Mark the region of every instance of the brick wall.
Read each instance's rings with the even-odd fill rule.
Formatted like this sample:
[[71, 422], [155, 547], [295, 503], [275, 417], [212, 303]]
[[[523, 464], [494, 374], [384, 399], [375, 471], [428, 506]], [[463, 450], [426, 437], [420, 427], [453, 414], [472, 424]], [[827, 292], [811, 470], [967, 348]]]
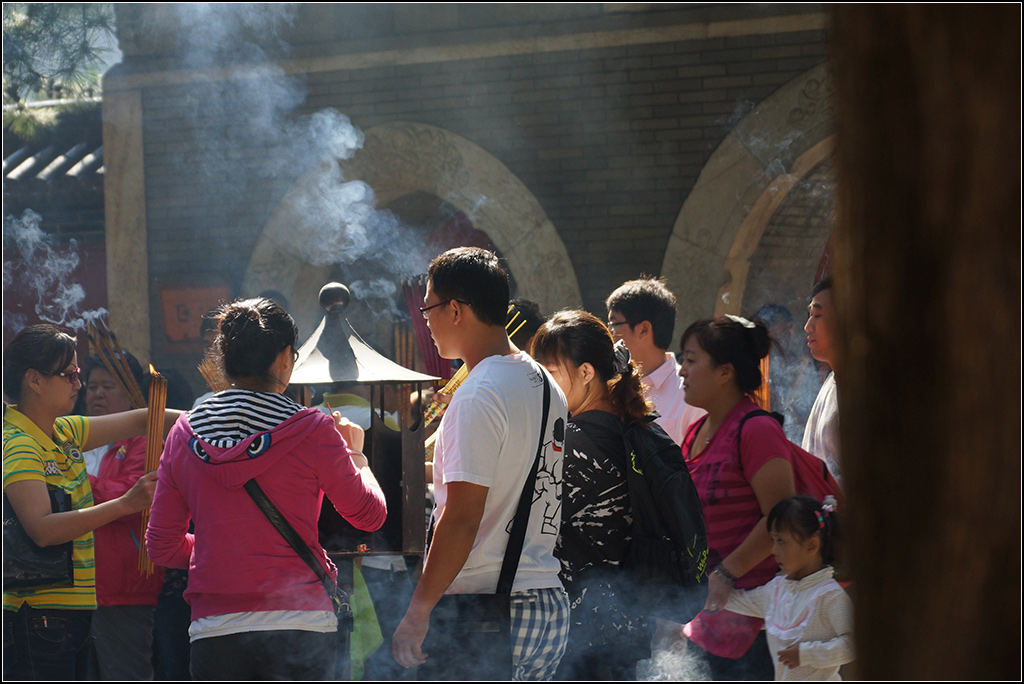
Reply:
[[[534, 194], [563, 239], [575, 269], [586, 308], [603, 316], [603, 299], [616, 285], [641, 273], [658, 274], [675, 219], [709, 156], [743, 115], [784, 84], [827, 58], [826, 35], [817, 30], [470, 59], [305, 74], [305, 98], [298, 107], [297, 116], [333, 106], [363, 129], [394, 120], [416, 121], [444, 128], [477, 144], [507, 166]], [[260, 231], [278, 200], [304, 168], [262, 168], [279, 150], [266, 145], [241, 122], [224, 123], [219, 108], [208, 108], [213, 88], [232, 89], [231, 85], [182, 85], [144, 89], [144, 129], [152, 310], [157, 311], [160, 284], [227, 284], [236, 289]], [[158, 316], [154, 316], [154, 352], [160, 354]], [[208, 133], [214, 142], [196, 143], [196, 129]]]

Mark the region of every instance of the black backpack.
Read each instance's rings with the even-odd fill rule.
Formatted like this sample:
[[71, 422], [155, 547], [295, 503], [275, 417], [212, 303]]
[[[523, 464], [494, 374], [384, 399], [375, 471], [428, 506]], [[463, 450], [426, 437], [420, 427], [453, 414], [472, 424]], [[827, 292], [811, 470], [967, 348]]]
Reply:
[[650, 415], [626, 425], [624, 439], [629, 460], [627, 476], [633, 518], [632, 543], [624, 566], [634, 574], [638, 585], [637, 598], [646, 615], [667, 619], [679, 623], [686, 623], [702, 609], [706, 598], [708, 546], [701, 504], [680, 448], [654, 420], [655, 416]]

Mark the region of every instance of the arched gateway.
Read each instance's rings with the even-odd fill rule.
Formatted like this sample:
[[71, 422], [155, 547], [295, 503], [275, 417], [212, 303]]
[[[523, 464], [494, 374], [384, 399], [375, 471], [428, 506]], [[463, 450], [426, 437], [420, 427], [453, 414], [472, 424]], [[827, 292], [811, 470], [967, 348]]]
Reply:
[[[751, 262], [778, 207], [832, 153], [835, 116], [831, 82], [827, 61], [792, 80], [750, 111], [725, 138], [707, 162], [677, 217], [666, 251], [661, 271], [673, 291], [681, 294], [676, 324], [677, 333], [698, 318], [727, 313], [738, 314], [750, 307], [743, 302]], [[773, 279], [786, 280], [785, 270], [804, 269], [811, 280], [831, 231], [831, 222], [820, 221], [807, 235], [784, 248], [786, 259], [776, 259], [780, 272], [772, 275]]]
[[[539, 303], [544, 311], [581, 304], [581, 296], [573, 267], [559, 234], [529, 190], [504, 164], [475, 144], [442, 128], [414, 122], [389, 122], [366, 130], [364, 147], [352, 159], [339, 162], [345, 179], [365, 181], [375, 191], [378, 207], [385, 207], [411, 193], [429, 193], [456, 207], [470, 218], [474, 227], [486, 233], [505, 258], [519, 286], [519, 295]], [[242, 291], [253, 294], [270, 288], [280, 291], [292, 301], [293, 314], [303, 329], [311, 328], [317, 317], [315, 297], [293, 297], [295, 293], [315, 292], [330, 279], [330, 266], [314, 266], [280, 248], [285, 243], [304, 189], [321, 171], [314, 169], [299, 178], [278, 204], [265, 226], [246, 270]]]

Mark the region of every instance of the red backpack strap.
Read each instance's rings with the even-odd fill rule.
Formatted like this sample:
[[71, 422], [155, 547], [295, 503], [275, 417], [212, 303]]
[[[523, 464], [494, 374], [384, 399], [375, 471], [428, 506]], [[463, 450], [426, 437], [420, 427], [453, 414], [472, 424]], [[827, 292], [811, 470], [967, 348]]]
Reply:
[[741, 418], [737, 431], [736, 446], [737, 450], [738, 464], [742, 472], [743, 466], [741, 455], [742, 432], [744, 424], [750, 419], [756, 417], [767, 416], [773, 418], [781, 427], [784, 422], [784, 416], [777, 412], [769, 412], [759, 408], [749, 412]]

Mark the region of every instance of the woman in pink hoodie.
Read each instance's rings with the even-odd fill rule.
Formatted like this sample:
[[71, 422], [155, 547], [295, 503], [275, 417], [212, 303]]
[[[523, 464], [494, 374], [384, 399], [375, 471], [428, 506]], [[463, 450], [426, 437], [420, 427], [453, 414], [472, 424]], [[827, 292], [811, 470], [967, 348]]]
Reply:
[[358, 426], [299, 405], [284, 395], [295, 364], [297, 331], [292, 317], [272, 300], [257, 298], [225, 304], [219, 312], [219, 331], [215, 345], [232, 388], [212, 395], [180, 419], [169, 434], [162, 458], [146, 541], [150, 556], [157, 565], [189, 569], [189, 584], [184, 596], [191, 606], [191, 671], [194, 679], [333, 679], [337, 624], [330, 599], [316, 575], [260, 511], [242, 485], [253, 478], [292, 525], [333, 578], [338, 573], [318, 541], [317, 521], [325, 492], [339, 513], [358, 529], [376, 531], [387, 517], [384, 497], [361, 452], [363, 435]]

